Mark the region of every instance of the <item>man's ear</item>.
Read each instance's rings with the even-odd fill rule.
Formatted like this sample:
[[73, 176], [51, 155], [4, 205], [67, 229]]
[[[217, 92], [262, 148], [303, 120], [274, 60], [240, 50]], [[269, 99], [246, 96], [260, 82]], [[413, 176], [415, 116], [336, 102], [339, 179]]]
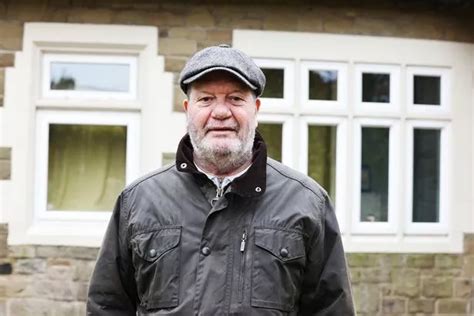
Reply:
[[189, 100], [188, 99], [184, 99], [183, 102], [183, 107], [185, 112], [187, 112], [189, 103]]
[[259, 98], [258, 98], [255, 100], [256, 110], [258, 113], [261, 103], [261, 102]]

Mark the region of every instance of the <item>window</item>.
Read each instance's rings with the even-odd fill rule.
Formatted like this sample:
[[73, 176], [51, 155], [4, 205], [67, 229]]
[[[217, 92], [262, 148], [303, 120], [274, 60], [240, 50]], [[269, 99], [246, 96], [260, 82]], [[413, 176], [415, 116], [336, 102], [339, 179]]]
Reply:
[[[278, 79], [273, 75], [268, 76], [270, 87], [290, 88], [295, 92], [272, 99], [262, 98], [260, 117], [264, 112], [265, 122], [283, 124], [283, 135], [290, 135], [280, 143], [281, 130], [275, 126], [266, 128], [264, 137], [277, 144], [288, 164], [315, 179], [329, 194], [334, 203], [346, 250], [360, 252], [456, 252], [462, 250], [462, 228], [471, 219], [470, 210], [465, 202], [471, 199], [468, 188], [472, 185], [464, 173], [472, 171], [470, 114], [472, 107], [472, 72], [471, 61], [472, 46], [456, 43], [408, 39], [307, 33], [296, 33], [239, 30], [234, 32], [234, 46], [258, 58], [261, 66], [273, 69], [290, 69], [292, 74], [290, 80], [279, 72]], [[285, 68], [279, 64], [285, 60]]]
[[156, 55], [158, 31], [155, 27], [48, 23], [25, 23], [23, 52], [18, 53], [14, 68], [7, 70], [8, 82], [12, 83], [6, 87], [7, 101], [6, 107], [16, 109], [13, 113], [6, 112], [6, 125], [0, 127], [6, 130], [6, 140], [16, 151], [11, 163], [16, 176], [11, 182], [11, 190], [4, 200], [7, 220], [10, 227], [9, 239], [11, 244], [38, 244], [90, 246], [96, 247], [100, 245], [117, 196], [124, 187], [142, 174], [157, 168], [162, 161], [162, 154], [175, 150], [178, 137], [171, 135], [163, 141], [156, 141], [156, 135], [170, 134], [168, 124], [178, 127], [182, 120], [172, 115], [172, 75], [164, 72], [164, 59]]

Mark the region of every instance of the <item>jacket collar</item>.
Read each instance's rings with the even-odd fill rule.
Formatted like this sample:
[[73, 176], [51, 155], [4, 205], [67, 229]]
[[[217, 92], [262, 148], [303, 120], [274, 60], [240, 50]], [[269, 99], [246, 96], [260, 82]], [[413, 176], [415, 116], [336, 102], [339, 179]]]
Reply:
[[[231, 184], [231, 192], [235, 193], [241, 196], [248, 197], [254, 197], [262, 195], [266, 189], [266, 168], [267, 152], [266, 145], [260, 134], [256, 131], [254, 140], [253, 149], [252, 164], [248, 171], [241, 176], [235, 179]], [[176, 167], [178, 171], [193, 174], [198, 181], [198, 182], [203, 183], [208, 180], [207, 176], [197, 170], [193, 160], [193, 148], [190, 139], [189, 134], [186, 134], [181, 140], [178, 146], [176, 157]]]

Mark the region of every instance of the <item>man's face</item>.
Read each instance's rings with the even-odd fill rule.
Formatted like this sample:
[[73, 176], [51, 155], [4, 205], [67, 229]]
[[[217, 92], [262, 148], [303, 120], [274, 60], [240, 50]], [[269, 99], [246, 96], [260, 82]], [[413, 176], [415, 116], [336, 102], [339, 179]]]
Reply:
[[[194, 147], [195, 153], [205, 159], [211, 160], [226, 159], [236, 160], [243, 159], [242, 155], [251, 155], [254, 134], [257, 123], [256, 116], [260, 102], [249, 88], [232, 75], [224, 71], [214, 71], [193, 83], [188, 94], [189, 100], [184, 100], [184, 107], [187, 114], [188, 130]], [[231, 161], [232, 165], [238, 164], [238, 161]]]

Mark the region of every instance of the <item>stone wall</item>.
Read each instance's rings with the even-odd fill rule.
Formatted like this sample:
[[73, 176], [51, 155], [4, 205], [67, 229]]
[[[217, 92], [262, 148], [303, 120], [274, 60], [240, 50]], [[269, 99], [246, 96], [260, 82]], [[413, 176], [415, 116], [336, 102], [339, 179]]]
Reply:
[[[466, 9], [466, 1], [432, 1], [364, 1], [312, 1], [275, 1], [267, 0], [258, 5], [250, 1], [223, 1], [205, 4], [190, 4], [194, 1], [153, 1], [94, 1], [88, 0], [60, 1], [43, 0], [33, 1], [0, 1], [0, 112], [3, 105], [4, 68], [14, 66], [14, 53], [21, 50], [23, 22], [51, 22], [129, 24], [157, 26], [160, 30], [158, 54], [165, 56], [165, 69], [175, 74], [174, 109], [180, 111], [183, 96], [176, 83], [178, 73], [190, 55], [203, 47], [224, 42], [232, 43], [232, 29], [247, 29], [338, 33], [474, 42], [474, 16], [473, 7]], [[474, 274], [474, 236], [466, 236], [465, 253], [457, 255], [434, 254], [430, 255], [386, 254], [348, 254], [354, 293], [360, 315], [423, 315], [438, 314], [467, 315], [474, 312], [473, 284]], [[37, 246], [28, 245], [7, 247], [6, 240], [8, 230], [5, 225], [0, 227], [0, 315], [84, 315], [87, 284], [98, 251], [94, 248]], [[15, 149], [0, 147], [0, 181], [7, 181], [12, 177], [10, 161]]]
[[[348, 254], [348, 261], [352, 279], [353, 289], [358, 315], [363, 316], [382, 315], [386, 316], [395, 315], [472, 315], [474, 311], [474, 234], [465, 237], [465, 250], [463, 254]], [[98, 252], [97, 248], [47, 246], [6, 246], [7, 225], [2, 225], [0, 231], [0, 315], [17, 316], [36, 315], [67, 316], [85, 315], [85, 304], [88, 283]]]

